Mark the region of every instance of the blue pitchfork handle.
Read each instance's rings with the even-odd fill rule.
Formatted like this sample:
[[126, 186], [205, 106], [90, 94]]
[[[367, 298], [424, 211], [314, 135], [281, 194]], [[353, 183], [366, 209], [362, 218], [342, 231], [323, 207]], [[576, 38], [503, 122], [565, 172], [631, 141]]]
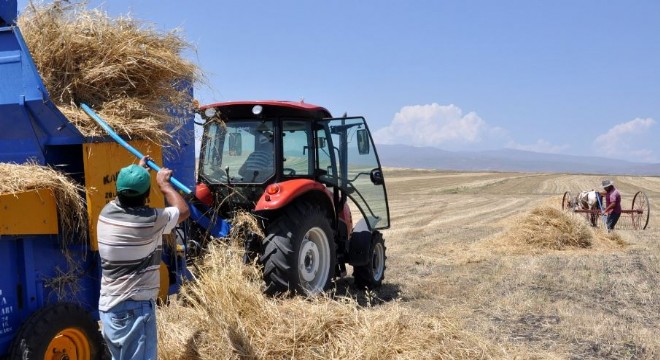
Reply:
[[[208, 217], [204, 216], [202, 212], [195, 208], [192, 204], [188, 204], [191, 214], [191, 219], [193, 220], [203, 227], [210, 231], [210, 234], [217, 237], [226, 237], [229, 232], [230, 227], [228, 223], [222, 219], [218, 218], [216, 222], [211, 221]], [[121, 145], [139, 159], [143, 159], [144, 155], [124, 140], [102, 119], [87, 105], [82, 102], [80, 105], [87, 115], [103, 128], [117, 143]], [[192, 194], [192, 190], [173, 177], [170, 177], [170, 181], [173, 185], [186, 194]], [[150, 160], [147, 160], [147, 165], [154, 170], [158, 172], [161, 168], [157, 164]]]

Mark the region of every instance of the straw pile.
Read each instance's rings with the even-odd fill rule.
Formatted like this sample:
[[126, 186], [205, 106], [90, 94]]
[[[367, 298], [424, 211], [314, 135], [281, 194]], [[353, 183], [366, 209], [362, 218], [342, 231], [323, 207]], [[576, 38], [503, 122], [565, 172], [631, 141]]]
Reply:
[[551, 250], [562, 250], [587, 248], [599, 250], [612, 249], [619, 249], [627, 244], [618, 232], [608, 233], [602, 229], [592, 227], [585, 217], [575, 213], [562, 211], [553, 207], [544, 205], [535, 208], [521, 218], [516, 218], [509, 230], [505, 234], [494, 241], [502, 245], [518, 247], [522, 246], [530, 249]]
[[85, 239], [75, 239], [76, 235], [84, 238], [87, 226], [85, 201], [81, 195], [83, 189], [72, 180], [62, 173], [51, 168], [31, 163], [24, 164], [0, 163], [0, 194], [11, 194], [30, 190], [47, 189], [53, 191], [59, 214], [59, 219], [62, 238], [68, 241]]
[[304, 298], [300, 297], [273, 299], [263, 295], [261, 289], [261, 274], [258, 268], [241, 264], [241, 251], [228, 245], [216, 244], [210, 248], [197, 281], [184, 287], [179, 302], [159, 309], [158, 317], [159, 337], [159, 358], [166, 360], [201, 359], [277, 359], [288, 358], [311, 359], [422, 359], [487, 357], [494, 349], [458, 329], [449, 320], [425, 316], [404, 308], [396, 302], [371, 308], [360, 308], [354, 300], [345, 298], [333, 299], [326, 297]]
[[566, 212], [547, 206], [542, 206], [534, 209], [523, 218], [521, 222], [507, 233], [505, 237], [518, 243], [523, 243], [534, 247], [541, 248], [559, 250], [570, 248], [586, 248], [592, 246], [593, 232], [589, 226], [583, 219], [572, 213]]
[[232, 216], [231, 225], [232, 225], [229, 236], [231, 242], [235, 244], [241, 244], [244, 240], [249, 238], [254, 235], [262, 239], [266, 236], [265, 235], [259, 223], [259, 221], [255, 215], [247, 211], [239, 210]]
[[181, 58], [181, 52], [191, 47], [177, 31], [162, 33], [136, 20], [127, 17], [111, 18], [104, 12], [84, 9], [85, 4], [56, 1], [48, 5], [35, 5], [31, 3], [21, 15], [18, 22], [35, 62], [53, 101], [77, 128], [86, 136], [99, 136], [106, 135], [76, 105], [82, 102], [88, 104], [118, 132], [130, 138], [140, 138], [150, 140], [158, 144], [171, 144], [171, 138], [164, 128], [177, 117], [163, 105], [167, 104], [181, 114], [192, 110], [192, 101], [187, 93], [181, 89], [199, 78], [198, 68], [192, 63]]

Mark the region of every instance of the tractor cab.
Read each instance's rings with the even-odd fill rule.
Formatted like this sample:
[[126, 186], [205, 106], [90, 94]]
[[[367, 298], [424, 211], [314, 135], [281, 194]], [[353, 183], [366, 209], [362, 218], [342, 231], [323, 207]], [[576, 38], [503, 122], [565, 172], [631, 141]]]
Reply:
[[389, 228], [389, 215], [382, 171], [366, 122], [362, 117], [332, 118], [326, 109], [305, 103], [271, 102], [238, 102], [213, 104], [203, 107], [201, 112], [205, 121], [199, 163], [199, 180], [221, 194], [222, 199], [231, 198], [235, 204], [239, 203], [252, 208], [258, 203], [268, 185], [296, 179], [312, 179], [332, 188], [338, 188], [356, 204], [372, 229]]
[[[204, 127], [198, 169], [199, 186], [207, 188], [211, 198], [206, 199], [207, 204], [220, 209], [220, 215], [230, 217], [232, 212], [240, 209], [254, 212], [262, 222], [267, 235], [297, 227], [294, 220], [313, 212], [328, 223], [329, 231], [311, 232], [321, 236], [308, 247], [295, 248], [301, 244], [289, 244], [293, 252], [302, 251], [301, 258], [279, 259], [277, 263], [290, 263], [298, 273], [264, 275], [267, 283], [281, 279], [286, 280], [274, 285], [276, 293], [287, 290], [322, 291], [335, 274], [334, 266], [342, 267], [347, 263], [355, 266], [366, 263], [371, 249], [372, 234], [389, 227], [389, 212], [382, 169], [365, 119], [361, 117], [332, 118], [330, 112], [322, 107], [301, 102], [271, 101], [221, 102], [199, 108]], [[270, 243], [259, 241], [249, 246], [253, 252], [263, 254]], [[357, 239], [353, 234], [356, 228], [369, 235]], [[354, 225], [351, 210], [356, 214], [361, 214], [362, 220]], [[317, 275], [318, 268], [331, 265], [332, 269]], [[327, 255], [333, 259], [318, 264], [319, 259]], [[379, 266], [384, 267], [384, 245]], [[283, 217], [289, 219], [286, 226], [281, 225]], [[348, 199], [352, 200], [353, 208], [349, 208]], [[288, 272], [284, 267], [277, 271]], [[310, 234], [301, 234], [308, 239]], [[329, 245], [322, 239], [327, 238]]]

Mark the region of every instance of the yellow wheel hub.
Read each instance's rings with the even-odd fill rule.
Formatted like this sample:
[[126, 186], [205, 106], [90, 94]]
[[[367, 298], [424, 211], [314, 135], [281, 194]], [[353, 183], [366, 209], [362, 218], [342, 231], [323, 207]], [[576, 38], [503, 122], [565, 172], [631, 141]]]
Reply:
[[58, 333], [50, 342], [44, 355], [44, 360], [90, 360], [91, 356], [91, 353], [89, 341], [83, 332], [75, 328], [66, 328]]

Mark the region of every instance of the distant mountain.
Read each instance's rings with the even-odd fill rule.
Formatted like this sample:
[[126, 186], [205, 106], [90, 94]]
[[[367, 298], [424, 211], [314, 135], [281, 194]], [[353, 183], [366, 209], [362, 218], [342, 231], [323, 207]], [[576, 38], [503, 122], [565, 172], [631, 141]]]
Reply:
[[510, 149], [504, 149], [492, 151], [460, 152], [453, 152], [431, 147], [416, 147], [405, 145], [385, 145], [381, 144], [377, 147], [382, 166], [393, 167], [420, 168], [465, 171], [503, 171], [526, 172], [576, 173], [645, 175], [656, 176], [660, 175], [660, 164], [639, 163], [599, 157], [590, 157], [554, 154], [549, 154]]

